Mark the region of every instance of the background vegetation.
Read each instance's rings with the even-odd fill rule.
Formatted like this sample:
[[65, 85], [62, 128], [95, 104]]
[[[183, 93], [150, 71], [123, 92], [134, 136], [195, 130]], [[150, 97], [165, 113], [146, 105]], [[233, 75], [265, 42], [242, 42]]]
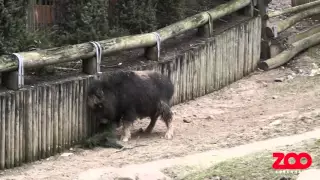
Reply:
[[153, 31], [192, 15], [204, 10], [212, 8], [214, 5], [212, 1], [204, 0], [111, 0], [56, 0], [54, 8], [55, 22], [53, 26], [48, 29], [42, 29], [30, 32], [26, 26], [27, 18], [28, 0], [0, 0], [0, 54], [31, 50], [33, 48], [50, 48], [50, 47], [81, 43], [96, 40], [101, 40], [106, 38], [132, 34], [136, 34]]
[[23, 48], [24, 45], [23, 42], [27, 35], [26, 22], [26, 13], [25, 9], [27, 8], [27, 1], [23, 0], [0, 0], [0, 54], [17, 51]]

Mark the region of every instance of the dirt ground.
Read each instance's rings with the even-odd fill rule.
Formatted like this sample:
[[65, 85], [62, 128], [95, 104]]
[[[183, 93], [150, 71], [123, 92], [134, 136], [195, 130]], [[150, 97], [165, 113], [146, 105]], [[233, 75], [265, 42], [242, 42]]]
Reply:
[[[10, 170], [1, 172], [0, 179], [72, 179], [76, 178], [77, 174], [90, 168], [96, 168], [109, 165], [118, 167], [123, 165], [181, 156], [198, 152], [225, 147], [229, 147], [274, 137], [305, 132], [320, 126], [320, 110], [318, 106], [320, 99], [320, 76], [309, 76], [314, 62], [318, 64], [320, 59], [310, 57], [311, 53], [307, 53], [297, 58], [286, 67], [264, 72], [257, 72], [221, 90], [186, 103], [173, 107], [174, 113], [175, 136], [173, 140], [166, 140], [162, 138], [165, 131], [164, 123], [159, 120], [153, 134], [147, 137], [140, 137], [136, 136], [126, 145], [132, 147], [142, 145], [147, 145], [122, 151], [111, 149], [98, 148], [94, 150], [86, 150], [74, 149], [72, 156], [67, 157], [57, 156]], [[135, 125], [133, 131], [137, 131], [141, 127], [147, 127], [148, 120], [139, 120]], [[320, 52], [320, 47], [311, 52]], [[190, 123], [183, 122], [185, 120], [190, 121]]]
[[320, 85], [320, 76], [316, 76], [320, 71], [317, 66], [320, 62], [320, 45], [297, 57], [284, 67], [264, 72], [258, 70], [249, 76], [222, 89], [213, 93], [173, 107], [174, 115], [175, 136], [173, 140], [167, 140], [163, 138], [166, 128], [163, 122], [159, 121], [151, 135], [142, 137], [135, 133], [140, 127], [145, 128], [150, 121], [145, 119], [138, 121], [134, 124], [133, 137], [125, 146], [132, 147], [132, 149], [122, 150], [97, 148], [93, 150], [69, 149], [73, 155], [65, 157], [59, 155], [40, 161], [9, 170], [0, 171], [0, 179], [21, 179], [25, 180], [40, 179], [56, 180], [61, 179], [75, 179], [79, 173], [91, 168], [98, 168], [104, 166], [111, 166], [120, 167], [124, 165], [174, 157], [225, 147], [230, 147], [251, 142], [275, 137], [306, 132], [320, 126]]

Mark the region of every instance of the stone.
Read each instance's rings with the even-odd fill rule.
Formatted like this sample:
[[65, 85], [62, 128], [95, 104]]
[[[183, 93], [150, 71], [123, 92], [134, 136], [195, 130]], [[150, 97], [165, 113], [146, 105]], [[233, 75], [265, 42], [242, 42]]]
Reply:
[[295, 78], [291, 75], [288, 75], [287, 78], [287, 80], [291, 80]]
[[283, 82], [284, 80], [284, 78], [277, 78], [273, 81], [278, 82]]
[[280, 120], [276, 120], [271, 123], [269, 124], [272, 126], [276, 126], [280, 125], [282, 121]]

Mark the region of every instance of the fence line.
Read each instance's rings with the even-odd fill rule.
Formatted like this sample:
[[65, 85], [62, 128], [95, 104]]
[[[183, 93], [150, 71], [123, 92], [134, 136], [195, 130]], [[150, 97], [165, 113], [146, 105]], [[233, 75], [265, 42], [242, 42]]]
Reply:
[[[82, 75], [75, 77], [66, 79], [55, 82], [50, 82], [32, 87], [25, 88], [15, 91], [8, 91], [0, 94], [0, 169], [11, 168], [26, 162], [31, 162], [51, 156], [61, 152], [78, 142], [94, 134], [96, 129], [96, 121], [92, 120], [90, 109], [87, 108], [87, 100], [86, 95], [88, 86], [93, 79], [94, 75]], [[197, 41], [197, 45], [182, 52], [177, 56], [172, 57], [164, 62], [152, 63], [149, 67], [144, 67], [139, 64], [133, 67], [132, 70], [140, 70], [144, 69], [153, 70], [169, 77], [174, 84], [175, 92], [172, 100], [173, 104], [179, 104], [215, 91], [247, 75], [255, 69], [260, 57], [260, 49], [259, 42], [261, 34], [261, 17], [255, 17], [233, 26], [211, 38], [203, 38], [201, 42]]]
[[[160, 42], [161, 42], [195, 28], [203, 29], [204, 34], [210, 34], [211, 26], [212, 26], [211, 22], [245, 7], [250, 6], [251, 11], [253, 8], [252, 0], [233, 0], [229, 2], [218, 6], [217, 7], [206, 12], [202, 12], [158, 30], [154, 33], [149, 33], [130, 36], [127, 36], [104, 40], [98, 42], [101, 46], [103, 55], [118, 51], [139, 48], [146, 48], [146, 55], [148, 59], [154, 60], [158, 60], [158, 50], [156, 46], [157, 40], [156, 32], [160, 37]], [[40, 67], [53, 64], [73, 61], [81, 59], [84, 61], [91, 61], [87, 64], [91, 65], [96, 63], [93, 58], [96, 52], [94, 46], [90, 43], [84, 43], [80, 44], [72, 45], [62, 47], [30, 52], [21, 52], [19, 53], [23, 59], [24, 68], [29, 68]], [[17, 70], [18, 64], [17, 57], [13, 55], [4, 55], [0, 57], [0, 73], [9, 72], [18, 74], [12, 71]], [[90, 72], [96, 73], [96, 69]], [[16, 80], [9, 80], [12, 82]], [[14, 76], [12, 77], [16, 78], [18, 77]]]

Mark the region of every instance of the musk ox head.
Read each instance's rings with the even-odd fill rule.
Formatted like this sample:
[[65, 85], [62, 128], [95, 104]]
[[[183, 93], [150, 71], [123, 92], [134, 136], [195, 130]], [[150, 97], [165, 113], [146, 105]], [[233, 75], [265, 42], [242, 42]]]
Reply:
[[104, 88], [102, 82], [94, 82], [89, 88], [87, 99], [87, 103], [89, 107], [98, 121], [103, 124], [106, 124], [110, 122], [114, 119], [114, 109], [115, 109], [114, 105], [115, 95], [111, 92], [107, 90], [109, 89]]

